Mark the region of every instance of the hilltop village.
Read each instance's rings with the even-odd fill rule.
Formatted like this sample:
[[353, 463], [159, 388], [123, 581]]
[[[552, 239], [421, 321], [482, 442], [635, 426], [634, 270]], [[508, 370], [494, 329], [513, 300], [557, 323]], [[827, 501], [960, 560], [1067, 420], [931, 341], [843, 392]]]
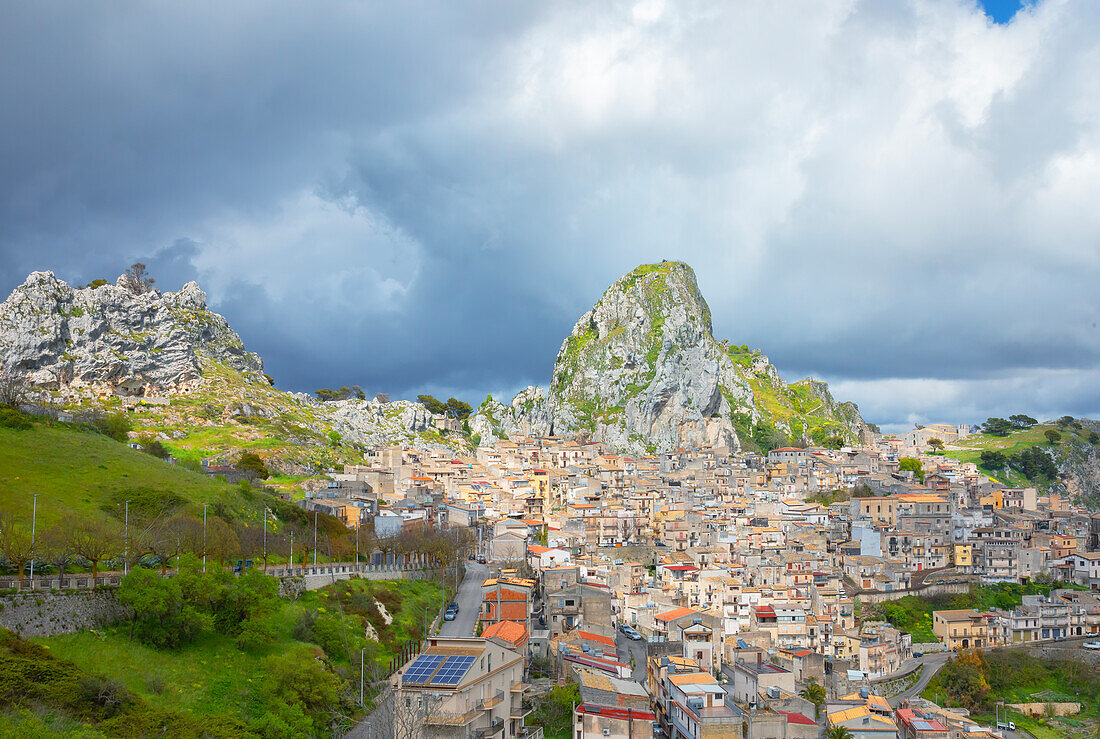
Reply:
[[[1050, 642], [1100, 633], [1100, 597], [1084, 590], [1055, 589], [1047, 596], [1025, 595], [1015, 608], [936, 610], [927, 644], [891, 623], [856, 616], [886, 599], [967, 592], [971, 584], [1065, 581], [1095, 589], [1100, 583], [1100, 553], [1094, 552], [1100, 520], [1060, 495], [1004, 486], [971, 464], [927, 453], [931, 434], [949, 438], [960, 429], [941, 427], [841, 449], [781, 447], [761, 455], [708, 447], [639, 457], [611, 454], [602, 444], [517, 436], [463, 457], [393, 447], [376, 450], [370, 465], [344, 467], [324, 488], [309, 491], [299, 505], [332, 514], [350, 526], [370, 524], [380, 539], [424, 528], [470, 528], [479, 543], [474, 555], [489, 568], [472, 603], [475, 633], [502, 640], [557, 681], [578, 682], [582, 701], [574, 713], [575, 736], [734, 736], [803, 737], [840, 725], [859, 737], [947, 737], [948, 727], [963, 727], [973, 737], [977, 723], [918, 699], [909, 679], [948, 650]], [[431, 639], [425, 652], [396, 674], [404, 690], [420, 694], [438, 690], [425, 672], [454, 649], [445, 639]], [[492, 726], [499, 711], [471, 698], [496, 678], [489, 671], [460, 691], [446, 694], [444, 706], [478, 725]], [[805, 697], [807, 684], [826, 687], [820, 711]], [[505, 703], [498, 717], [518, 736], [524, 731]], [[899, 470], [905, 457], [919, 458], [921, 470]]]

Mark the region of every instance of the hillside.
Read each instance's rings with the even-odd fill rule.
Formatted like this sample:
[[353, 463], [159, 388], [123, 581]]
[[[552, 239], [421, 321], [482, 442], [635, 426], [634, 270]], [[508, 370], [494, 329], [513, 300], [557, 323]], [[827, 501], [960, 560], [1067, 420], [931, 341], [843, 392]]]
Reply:
[[[1038, 424], [1030, 428], [1012, 431], [1005, 436], [977, 433], [961, 438], [945, 448], [944, 455], [966, 462], [973, 462], [987, 475], [1009, 486], [1036, 486], [1042, 491], [1063, 492], [1094, 505], [1100, 502], [1100, 422], [1087, 419], [1069, 419]], [[1055, 443], [1050, 443], [1045, 435], [1052, 430], [1061, 436]], [[1052, 466], [1044, 471], [1045, 465], [1037, 455], [1047, 458]]]
[[100, 281], [84, 287], [72, 287], [49, 272], [34, 272], [0, 306], [0, 379], [26, 389], [29, 402], [46, 407], [47, 412], [71, 411], [78, 421], [124, 409], [134, 420], [135, 434], [152, 433], [179, 459], [231, 462], [245, 449], [260, 454], [273, 469], [293, 477], [312, 476], [326, 468], [363, 461], [363, 448], [395, 443], [424, 448], [464, 448], [468, 443], [462, 435], [441, 435], [432, 427], [430, 414], [420, 403], [349, 399], [323, 403], [308, 395], [277, 390], [260, 357], [248, 350], [225, 318], [209, 310], [205, 293], [192, 281], [176, 292], [163, 293], [123, 275], [113, 284]]
[[788, 385], [762, 352], [714, 339], [710, 311], [690, 266], [675, 261], [640, 266], [615, 282], [578, 321], [559, 349], [548, 391], [534, 386], [518, 394], [508, 406], [488, 398], [470, 423], [482, 444], [513, 433], [573, 436], [604, 441], [618, 449], [638, 453], [706, 445], [768, 449], [797, 442], [836, 443], [857, 440], [867, 429], [854, 404], [835, 402], [826, 385], [809, 379]]
[[71, 424], [39, 422], [24, 431], [0, 427], [0, 513], [30, 521], [33, 495], [38, 492], [37, 518], [40, 526], [48, 526], [70, 511], [82, 515], [108, 511], [117, 516], [116, 505], [129, 499], [134, 509], [144, 506], [162, 506], [167, 500], [193, 514], [200, 513], [205, 503], [229, 521], [256, 522], [262, 517], [263, 504], [269, 497], [257, 492], [252, 500], [246, 500], [238, 487], [150, 456], [95, 432], [80, 429]]

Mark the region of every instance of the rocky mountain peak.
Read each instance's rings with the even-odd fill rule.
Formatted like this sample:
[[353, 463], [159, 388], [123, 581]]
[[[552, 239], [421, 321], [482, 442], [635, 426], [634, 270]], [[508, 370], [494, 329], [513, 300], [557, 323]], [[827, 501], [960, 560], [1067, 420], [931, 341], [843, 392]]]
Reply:
[[775, 440], [791, 443], [835, 437], [854, 439], [866, 428], [853, 405], [835, 403], [824, 384], [810, 381], [787, 386], [764, 354], [714, 339], [711, 314], [691, 267], [680, 261], [641, 265], [614, 282], [576, 324], [559, 349], [548, 393], [529, 387], [508, 406], [493, 401], [483, 406], [473, 421], [483, 441], [512, 433], [576, 436], [604, 441], [617, 449], [638, 454], [681, 447], [715, 446], [736, 449], [742, 445], [771, 446]]
[[258, 356], [245, 350], [242, 341], [223, 317], [208, 310], [205, 293], [192, 281], [177, 292], [162, 293], [155, 289], [135, 290], [125, 274], [115, 282], [74, 288], [50, 272], [33, 272], [0, 306], [0, 370], [30, 385], [57, 390], [83, 390], [95, 393], [153, 395], [189, 389], [200, 381], [204, 359], [215, 360], [262, 381], [262, 362]]

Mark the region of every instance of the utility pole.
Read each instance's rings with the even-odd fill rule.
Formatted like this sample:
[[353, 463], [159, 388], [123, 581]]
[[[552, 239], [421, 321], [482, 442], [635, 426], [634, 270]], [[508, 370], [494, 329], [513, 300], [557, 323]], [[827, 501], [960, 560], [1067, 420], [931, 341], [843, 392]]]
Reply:
[[316, 569], [317, 563], [317, 521], [318, 513], [315, 509], [315, 516], [314, 539], [314, 566]]
[[263, 530], [263, 554], [264, 570], [266, 573], [266, 560], [267, 556], [266, 549], [266, 525], [268, 509], [265, 505], [264, 515]]
[[365, 707], [364, 698], [364, 674], [365, 676], [364, 667], [364, 660], [365, 648], [361, 648], [361, 676], [360, 697], [360, 701], [361, 707]]
[[203, 509], [203, 572], [206, 573], [207, 543], [207, 537], [206, 533], [207, 521], [207, 508], [208, 504], [204, 504]]
[[293, 556], [293, 552], [294, 534], [292, 529], [291, 533], [290, 544], [290, 557], [289, 561], [290, 573], [293, 574], [293, 562], [294, 564]]
[[356, 572], [358, 572], [359, 566], [359, 533], [360, 523], [361, 522], [357, 521], [356, 528], [356, 539], [355, 562], [355, 566]]
[[129, 541], [128, 534], [128, 505], [130, 501], [128, 499], [125, 503], [125, 523], [124, 546], [124, 577], [128, 572], [128, 545]]
[[[31, 545], [30, 581], [32, 591], [34, 587], [34, 566], [35, 562], [34, 557], [35, 530], [36, 520], [36, 505], [38, 494], [34, 494], [32, 504], [32, 522]], [[22, 574], [20, 571], [20, 577]]]

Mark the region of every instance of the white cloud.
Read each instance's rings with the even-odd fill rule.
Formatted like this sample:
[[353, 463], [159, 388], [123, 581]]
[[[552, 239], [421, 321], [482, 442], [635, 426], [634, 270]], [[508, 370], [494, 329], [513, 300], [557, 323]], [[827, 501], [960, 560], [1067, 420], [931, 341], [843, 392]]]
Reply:
[[378, 314], [400, 312], [416, 280], [422, 256], [419, 244], [381, 216], [349, 196], [337, 201], [327, 200], [312, 192], [303, 192], [279, 204], [275, 210], [249, 214], [231, 213], [215, 218], [196, 231], [198, 252], [192, 261], [215, 300], [224, 299], [237, 281], [258, 285], [275, 303], [311, 305], [314, 310]]
[[784, 373], [833, 377], [836, 397], [857, 400], [873, 421], [975, 420], [991, 413], [1092, 413], [1100, 406], [1090, 385], [1100, 364], [1100, 74], [1100, 5], [1090, 0], [1040, 0], [1004, 26], [991, 23], [973, 0], [746, 2], [636, 0], [597, 4], [578, 1], [530, 6], [507, 2], [458, 11], [404, 4], [245, 7], [229, 18], [217, 4], [189, 6], [184, 43], [177, 13], [152, 5], [137, 24], [114, 17], [109, 6], [83, 6], [79, 16], [51, 17], [30, 6], [5, 7], [13, 32], [0, 69], [0, 91], [11, 104], [1, 111], [0, 266], [43, 268], [40, 254], [106, 254], [87, 279], [135, 252], [189, 238], [199, 243], [195, 265], [213, 296], [231, 295], [238, 280], [262, 287], [266, 305], [296, 320], [270, 323], [256, 348], [285, 344], [279, 331], [296, 334], [304, 356], [334, 338], [309, 327], [357, 322], [382, 332], [387, 352], [352, 348], [321, 369], [302, 364], [297, 375], [369, 372], [371, 387], [509, 387], [547, 379], [560, 338], [608, 284], [640, 262], [679, 257], [695, 267], [721, 337], [763, 348]]

